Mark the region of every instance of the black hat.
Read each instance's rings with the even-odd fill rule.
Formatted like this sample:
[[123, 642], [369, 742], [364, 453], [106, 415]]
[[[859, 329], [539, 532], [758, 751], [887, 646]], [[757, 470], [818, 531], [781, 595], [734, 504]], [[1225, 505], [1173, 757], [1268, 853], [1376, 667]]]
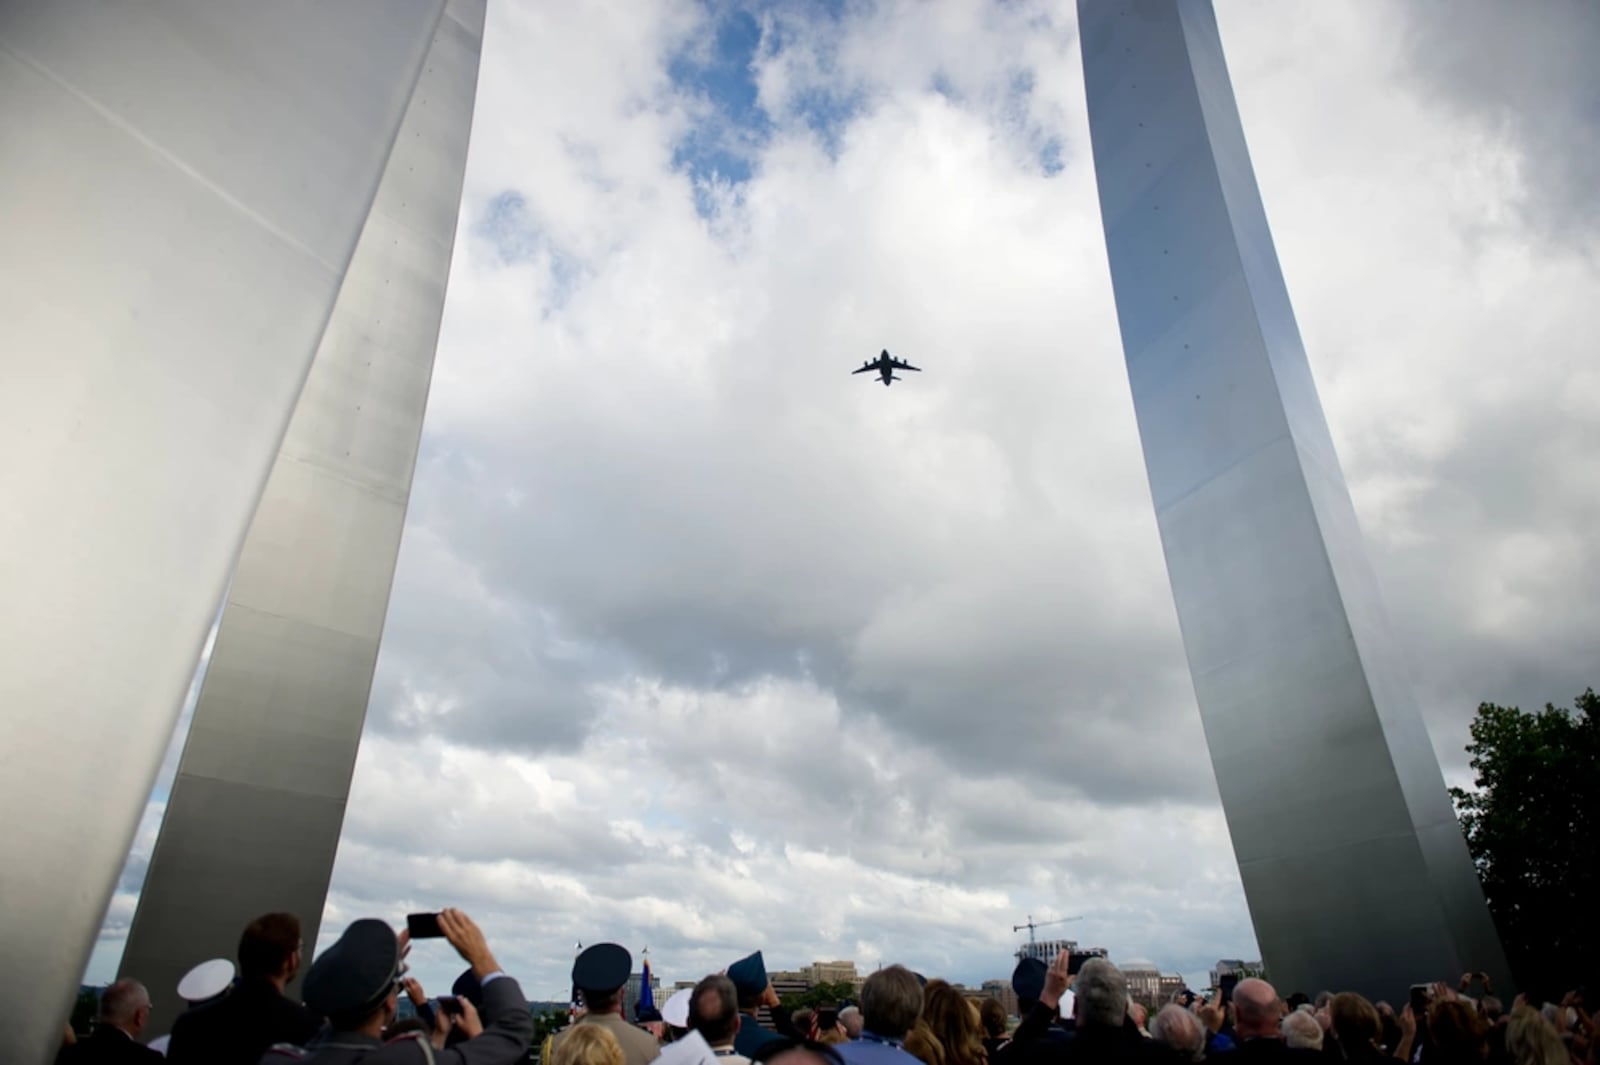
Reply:
[[1012, 980], [1012, 987], [1018, 998], [1033, 1002], [1038, 1002], [1044, 988], [1047, 966], [1042, 960], [1034, 958], [1022, 958], [1014, 969]]
[[395, 987], [399, 971], [400, 955], [396, 934], [386, 922], [376, 919], [360, 919], [350, 924], [335, 944], [315, 959], [304, 980], [303, 993], [305, 1003], [312, 1009], [331, 1018], [349, 1018], [375, 1009]]
[[663, 1021], [663, 1017], [660, 1011], [654, 1008], [647, 1007], [639, 1010], [636, 1020], [641, 1023], [656, 1022]]
[[469, 968], [456, 978], [452, 986], [452, 995], [459, 998], [464, 998], [473, 1003], [474, 1007], [482, 1007], [482, 987], [472, 969]]
[[632, 962], [631, 955], [624, 947], [613, 943], [602, 943], [591, 946], [580, 953], [573, 964], [572, 977], [574, 984], [580, 989], [599, 992], [610, 992], [620, 988], [626, 984], [631, 973]]

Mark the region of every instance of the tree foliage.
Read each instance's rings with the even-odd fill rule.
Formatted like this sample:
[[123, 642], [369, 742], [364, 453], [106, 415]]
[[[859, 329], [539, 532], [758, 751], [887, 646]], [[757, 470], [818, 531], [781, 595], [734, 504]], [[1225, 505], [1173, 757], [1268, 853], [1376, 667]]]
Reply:
[[533, 1039], [533, 1045], [538, 1046], [546, 1036], [550, 1035], [564, 1028], [569, 1022], [569, 1016], [567, 1011], [559, 1010], [546, 1010], [542, 1013], [535, 1015], [535, 1033]]
[[1470, 763], [1476, 775], [1475, 789], [1450, 789], [1466, 840], [1518, 983], [1534, 993], [1555, 994], [1586, 982], [1600, 957], [1600, 838], [1600, 698], [1592, 688], [1577, 698], [1573, 711], [1547, 704], [1543, 711], [1528, 714], [1517, 708], [1482, 703], [1471, 726]]
[[792, 1011], [800, 1009], [834, 1005], [844, 1000], [853, 998], [855, 994], [854, 985], [847, 981], [829, 983], [824, 981], [818, 983], [803, 993], [792, 993], [781, 996], [781, 1006]]

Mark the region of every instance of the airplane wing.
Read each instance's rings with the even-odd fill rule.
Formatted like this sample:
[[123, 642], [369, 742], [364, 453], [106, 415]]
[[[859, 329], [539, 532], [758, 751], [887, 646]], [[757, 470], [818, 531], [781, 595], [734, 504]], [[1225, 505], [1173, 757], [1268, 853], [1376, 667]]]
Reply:
[[923, 372], [918, 368], [913, 366], [907, 362], [893, 357], [890, 364], [896, 368], [918, 372]]
[[860, 368], [852, 371], [852, 374], [858, 374], [866, 372], [875, 372], [878, 368], [874, 365], [869, 364], [863, 366]]

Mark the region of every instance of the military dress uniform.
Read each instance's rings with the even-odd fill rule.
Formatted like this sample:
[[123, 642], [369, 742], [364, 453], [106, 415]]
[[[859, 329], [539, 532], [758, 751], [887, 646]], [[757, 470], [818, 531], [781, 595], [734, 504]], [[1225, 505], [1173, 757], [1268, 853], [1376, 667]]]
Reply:
[[[764, 993], [770, 986], [770, 980], [764, 965], [764, 958], [759, 950], [729, 965], [727, 973], [741, 1000]], [[753, 1015], [741, 1012], [738, 1031], [735, 1037], [734, 1046], [736, 1053], [747, 1058], [753, 1058], [763, 1045], [783, 1038], [763, 1028]]]
[[[596, 1025], [606, 1028], [617, 1040], [623, 1051], [625, 1065], [647, 1065], [660, 1055], [660, 1045], [655, 1037], [643, 1029], [629, 1023], [619, 1012], [588, 1013], [572, 1025], [549, 1038], [541, 1056], [542, 1065], [551, 1065], [555, 1053], [567, 1035], [579, 1026]], [[572, 974], [573, 984], [582, 991], [599, 996], [614, 994], [627, 984], [632, 968], [631, 954], [619, 944], [601, 943], [587, 948], [575, 959]]]
[[[341, 1030], [332, 1021], [303, 1047], [281, 1044], [270, 1048], [261, 1060], [261, 1065], [353, 1065], [359, 1061], [369, 1065], [511, 1065], [524, 1059], [533, 1035], [533, 1020], [518, 982], [501, 972], [487, 973], [481, 980], [481, 1018], [485, 1029], [479, 1036], [440, 1050], [433, 1048], [427, 1033], [409, 1033], [386, 1043], [361, 1031]], [[333, 946], [316, 959], [307, 974], [303, 988], [307, 1006], [332, 1018], [370, 1016], [397, 989], [401, 971], [398, 941], [392, 929], [384, 921], [365, 919], [354, 922]]]

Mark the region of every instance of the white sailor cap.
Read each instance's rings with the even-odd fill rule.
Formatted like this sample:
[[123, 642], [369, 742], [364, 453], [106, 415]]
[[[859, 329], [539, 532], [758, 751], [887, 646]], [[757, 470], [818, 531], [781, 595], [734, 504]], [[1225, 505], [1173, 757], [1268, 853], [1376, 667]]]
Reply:
[[682, 988], [672, 994], [661, 1007], [661, 1013], [663, 1021], [676, 1028], [689, 1028], [689, 1022], [688, 1018], [693, 988]]
[[221, 994], [228, 989], [234, 979], [235, 967], [231, 960], [220, 958], [203, 962], [189, 970], [178, 983], [177, 992], [180, 998], [190, 1003], [204, 1002]]

